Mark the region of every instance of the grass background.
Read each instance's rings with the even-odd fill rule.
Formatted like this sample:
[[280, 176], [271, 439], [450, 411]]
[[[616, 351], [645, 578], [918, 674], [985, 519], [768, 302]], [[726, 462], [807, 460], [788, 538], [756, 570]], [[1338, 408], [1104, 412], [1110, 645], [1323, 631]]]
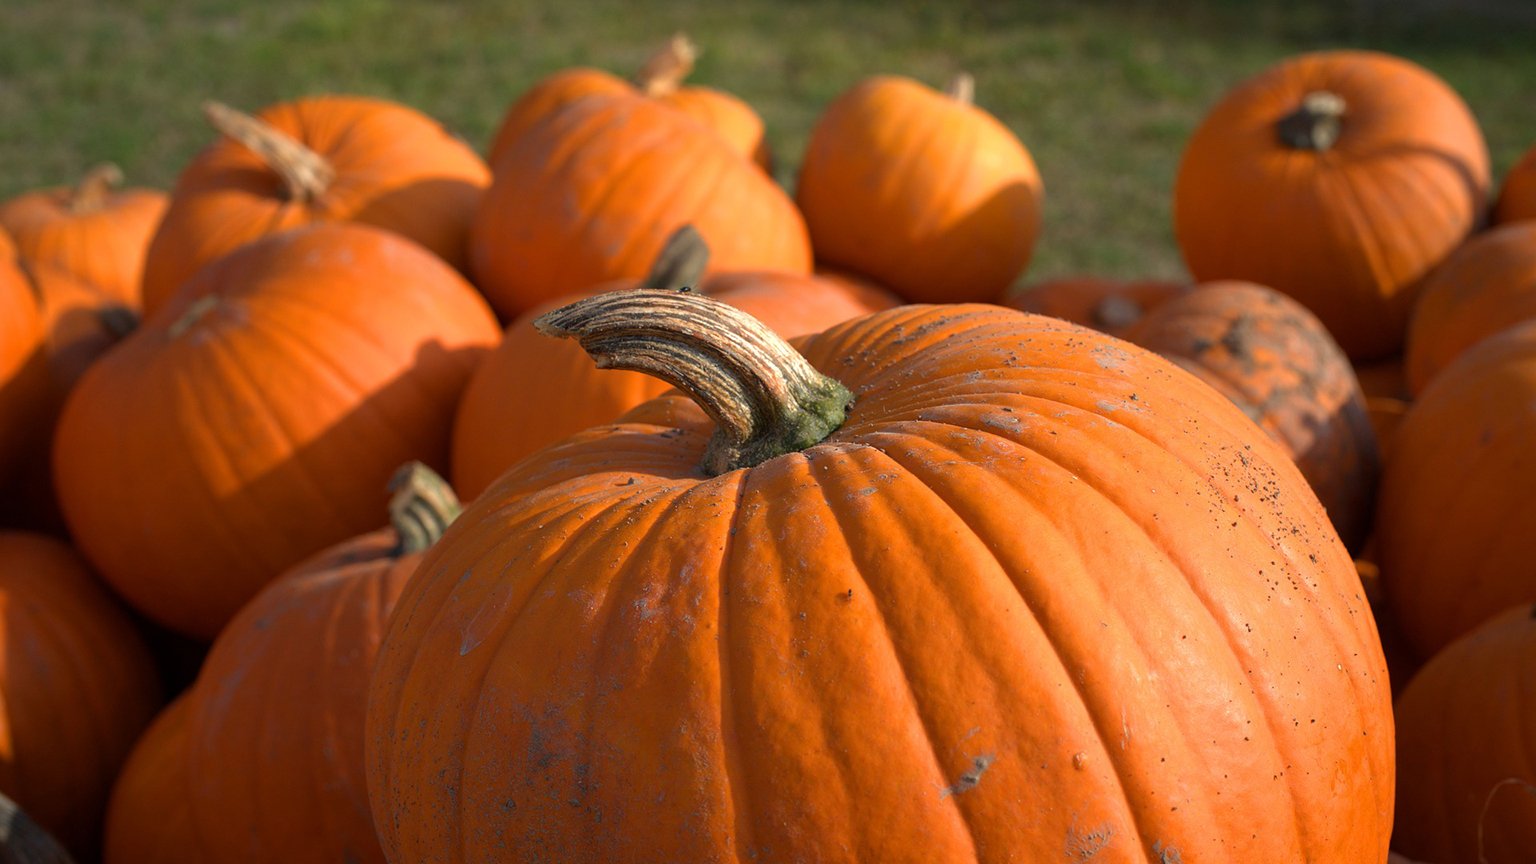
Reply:
[[1347, 2], [1200, 0], [1192, 2], [965, 0], [921, 3], [898, 0], [659, 0], [517, 0], [430, 2], [271, 0], [239, 9], [223, 0], [4, 0], [0, 19], [0, 196], [70, 181], [96, 161], [116, 161], [134, 184], [170, 188], [184, 163], [211, 138], [197, 108], [209, 96], [248, 110], [306, 94], [344, 91], [393, 98], [425, 111], [483, 150], [508, 103], [540, 76], [579, 63], [628, 75], [670, 32], [686, 30], [704, 49], [692, 80], [733, 91], [765, 116], [783, 184], [791, 187], [803, 147], [820, 109], [864, 75], [901, 72], [940, 87], [957, 70], [975, 74], [978, 102], [1012, 128], [1035, 156], [1046, 185], [1045, 229], [1025, 281], [1072, 272], [1175, 277], [1183, 272], [1170, 227], [1171, 187], [1182, 146], [1206, 109], [1232, 84], [1287, 55], [1317, 48], [1367, 47], [1404, 55], [1441, 75], [1467, 99], [1488, 137], [1496, 180], [1536, 138], [1536, 6], [1532, 0], [1351, 0]]

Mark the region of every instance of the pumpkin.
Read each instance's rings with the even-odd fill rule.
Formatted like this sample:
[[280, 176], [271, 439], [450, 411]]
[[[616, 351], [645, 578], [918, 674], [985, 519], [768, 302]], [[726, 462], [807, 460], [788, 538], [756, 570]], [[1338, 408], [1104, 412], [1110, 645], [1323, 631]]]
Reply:
[[[465, 390], [455, 419], [452, 458], [454, 488], [467, 500], [475, 498], [511, 465], [536, 451], [591, 426], [610, 422], [626, 411], [668, 389], [660, 379], [631, 370], [599, 369], [576, 344], [547, 339], [531, 325], [537, 317], [584, 295], [577, 294], [551, 300], [518, 317], [505, 331], [501, 342], [477, 368]], [[640, 285], [654, 289], [693, 288], [744, 310], [786, 338], [818, 331], [849, 318], [898, 305], [895, 297], [879, 288], [836, 277], [768, 271], [718, 273], [700, 281], [710, 251], [699, 235], [686, 226], [673, 235]], [[634, 280], [599, 285], [589, 293], [637, 287]]]
[[1031, 155], [1011, 130], [974, 104], [972, 79], [962, 74], [943, 94], [902, 76], [875, 76], [862, 81], [828, 105], [814, 126], [799, 174], [795, 198], [804, 214], [818, 260], [874, 278], [910, 302], [999, 301], [1028, 265], [1039, 230], [1042, 184]]
[[100, 840], [100, 828], [112, 782], [136, 739], [159, 707], [160, 689], [151, 658], [126, 616], [70, 547], [53, 538], [25, 532], [0, 532], [0, 630], [5, 660], [0, 691], [0, 789], [81, 860], [95, 860]]
[[13, 254], [7, 254], [5, 234], [0, 231], [0, 481], [4, 480], [22, 464], [37, 434], [37, 417], [48, 398], [46, 360], [42, 350], [47, 331], [45, 320], [38, 298], [29, 279]]
[[1536, 145], [1533, 145], [1508, 172], [1503, 179], [1498, 197], [1492, 210], [1491, 221], [1495, 224], [1503, 224], [1521, 220], [1536, 219]]
[[1348, 359], [1317, 318], [1291, 298], [1261, 285], [1229, 281], [1207, 283], [1148, 312], [1129, 335], [1130, 340], [1173, 360], [1228, 397], [1288, 452], [1321, 500], [1347, 548], [1358, 551], [1371, 527], [1373, 497], [1380, 469], [1375, 433], [1367, 407]]
[[602, 70], [580, 67], [564, 70], [539, 81], [510, 106], [489, 147], [487, 161], [493, 168], [519, 137], [560, 108], [591, 94], [641, 94], [681, 111], [722, 136], [735, 152], [755, 162], [766, 172], [772, 174], [772, 158], [761, 117], [743, 100], [718, 89], [681, 84], [691, 72], [699, 49], [685, 34], [676, 34], [648, 59], [630, 82]]
[[1531, 861], [1536, 853], [1536, 756], [1529, 747], [1533, 717], [1529, 710], [1536, 696], [1536, 610], [1528, 602], [1499, 613], [1434, 656], [1411, 681], [1396, 703], [1398, 738], [1397, 822], [1392, 845], [1410, 856], [1443, 864], [1513, 864]]
[[370, 673], [387, 616], [422, 555], [458, 513], [458, 503], [443, 480], [418, 463], [404, 467], [392, 480], [391, 526], [344, 542], [295, 567], [259, 593], [219, 635], [193, 688], [185, 734], [190, 819], [203, 857], [219, 862], [384, 862], [368, 807], [362, 734]]
[[1389, 356], [1400, 349], [1419, 282], [1478, 226], [1486, 205], [1489, 182], [1488, 154], [1481, 132], [1465, 102], [1437, 76], [1405, 59], [1371, 51], [1339, 50], [1306, 53], [1285, 60], [1232, 88], [1203, 119], [1189, 141], [1178, 166], [1174, 194], [1174, 230], [1187, 267], [1197, 281], [1232, 279], [1261, 283], [1291, 295], [1316, 314], [1353, 360], [1373, 360]]
[[143, 302], [146, 312], [159, 308], [201, 267], [239, 246], [275, 232], [319, 222], [350, 221], [394, 231], [421, 244], [461, 271], [466, 266], [466, 238], [476, 205], [490, 179], [486, 165], [468, 145], [413, 108], [383, 100], [344, 96], [317, 96], [271, 105], [254, 118], [214, 101], [204, 105], [205, 116], [222, 135], [182, 170], [166, 213], [149, 246], [145, 263]]
[[180, 295], [86, 372], [69, 398], [58, 426], [54, 454], [55, 484], [68, 525], [84, 552], [116, 590], [149, 618], [185, 634], [208, 641], [260, 587], [305, 557], [372, 527], [377, 493], [397, 466], [411, 459], [446, 466], [453, 410], [472, 369], [500, 332], [485, 302], [450, 266], [400, 235], [355, 223], [324, 223], [269, 236], [235, 251], [199, 272]]
[[682, 114], [637, 93], [595, 94], [565, 106], [518, 137], [510, 150], [498, 159], [495, 179], [480, 205], [471, 233], [471, 268], [475, 281], [502, 318], [509, 320], [540, 303], [613, 280], [642, 278], [669, 236], [683, 224], [691, 224], [710, 245], [712, 271], [767, 269], [809, 273], [811, 253], [805, 225], [793, 202], [770, 178]]
[[1519, 603], [1536, 602], [1536, 567], [1532, 567], [1532, 486], [1536, 481], [1536, 465], [1529, 457], [1529, 443], [1536, 434], [1536, 323], [1528, 321], [1472, 346], [1431, 381], [1398, 425], [1380, 484], [1376, 525], [1379, 560], [1390, 609], [1419, 657], [1428, 658], [1493, 615]]
[[1405, 371], [1412, 394], [1421, 393], [1430, 380], [1468, 347], [1517, 322], [1536, 317], [1536, 221], [1523, 221], [1481, 232], [1451, 254], [1447, 260], [1426, 278], [1410, 322], [1405, 351]]
[[1065, 323], [987, 305], [907, 306], [857, 318], [797, 342], [805, 359], [750, 317], [696, 293], [606, 292], [538, 319], [544, 333], [577, 336], [605, 367], [646, 369], [683, 388], [521, 462], [471, 505], [420, 565], [392, 615], [371, 686], [367, 728], [370, 799], [389, 860], [734, 861], [1047, 861], [1069, 856], [1139, 861], [1360, 861], [1384, 859], [1392, 817], [1392, 722], [1382, 653], [1349, 556], [1296, 467], [1227, 400], [1152, 353]]
[[164, 708], [135, 744], [114, 786], [105, 819], [102, 864], [200, 864], [208, 859], [199, 849], [191, 818], [191, 798], [188, 792], [186, 730], [189, 713], [189, 698], [183, 695]]
[[1032, 313], [1051, 316], [1082, 325], [1123, 339], [1150, 309], [1189, 292], [1192, 286], [1182, 281], [1151, 279], [1122, 279], [1084, 275], [1053, 278], [1029, 286], [1003, 299], [1002, 305]]
[[168, 196], [162, 191], [145, 188], [115, 189], [124, 179], [116, 165], [104, 164], [90, 170], [76, 186], [30, 191], [0, 204], [0, 226], [11, 232], [21, 257], [58, 267], [105, 292], [110, 297], [131, 308], [138, 308], [146, 251], [167, 206]]

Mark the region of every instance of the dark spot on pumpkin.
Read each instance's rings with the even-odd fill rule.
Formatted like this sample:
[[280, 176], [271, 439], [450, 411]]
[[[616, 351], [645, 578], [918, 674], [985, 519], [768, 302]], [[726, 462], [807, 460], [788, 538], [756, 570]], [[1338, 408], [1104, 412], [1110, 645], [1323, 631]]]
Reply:
[[973, 758], [972, 769], [966, 772], [952, 785], [942, 790], [940, 794], [940, 798], [946, 798], [952, 795], [957, 795], [974, 789], [979, 783], [982, 776], [996, 759], [992, 754], [984, 754]]

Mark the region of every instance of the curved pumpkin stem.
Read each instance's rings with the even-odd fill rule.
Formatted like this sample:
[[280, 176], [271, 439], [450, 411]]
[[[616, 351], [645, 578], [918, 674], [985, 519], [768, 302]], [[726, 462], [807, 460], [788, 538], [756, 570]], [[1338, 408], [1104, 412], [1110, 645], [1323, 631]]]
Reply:
[[945, 90], [945, 94], [950, 98], [964, 105], [974, 105], [975, 81], [971, 74], [964, 72], [960, 72], [953, 77]]
[[692, 71], [698, 54], [697, 45], [682, 32], [671, 37], [666, 45], [651, 56], [635, 75], [633, 80], [637, 88], [646, 96], [657, 97], [676, 91]]
[[0, 792], [0, 861], [11, 862], [15, 864], [73, 864], [73, 859], [54, 838], [38, 825], [9, 797]]
[[1315, 91], [1305, 95], [1299, 108], [1279, 121], [1277, 129], [1283, 144], [1295, 149], [1307, 149], [1321, 152], [1330, 149], [1336, 142], [1341, 132], [1342, 120], [1346, 111], [1346, 104], [1341, 96], [1327, 91]]
[[255, 117], [215, 101], [203, 103], [204, 116], [220, 133], [236, 141], [254, 152], [274, 171], [280, 175], [286, 186], [289, 200], [300, 203], [313, 201], [324, 193], [335, 178], [335, 170], [325, 158], [297, 140]]
[[113, 188], [124, 182], [124, 176], [120, 168], [112, 163], [102, 163], [89, 170], [74, 188], [69, 198], [69, 211], [75, 214], [87, 214], [101, 211], [105, 207]]
[[690, 224], [685, 224], [671, 234], [639, 286], [646, 289], [663, 290], [679, 290], [697, 286], [702, 278], [707, 267], [710, 251], [702, 235]]
[[462, 510], [461, 504], [450, 486], [441, 476], [420, 462], [411, 462], [401, 467], [392, 478], [388, 487], [392, 494], [389, 504], [390, 521], [399, 539], [396, 551], [397, 556], [424, 551], [436, 543]]
[[630, 369], [650, 374], [686, 392], [718, 425], [700, 466], [711, 476], [758, 464], [779, 455], [803, 450], [825, 439], [842, 424], [854, 397], [840, 382], [817, 371], [785, 341], [754, 317], [722, 302], [694, 293], [637, 289], [600, 294], [547, 313], [532, 323], [546, 335], [576, 338], [600, 368]]

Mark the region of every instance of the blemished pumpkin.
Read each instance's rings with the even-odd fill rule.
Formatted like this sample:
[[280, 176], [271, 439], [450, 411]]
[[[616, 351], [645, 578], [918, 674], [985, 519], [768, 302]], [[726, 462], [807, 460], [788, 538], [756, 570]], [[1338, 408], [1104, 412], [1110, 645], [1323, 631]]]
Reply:
[[117, 189], [124, 177], [116, 166], [108, 163], [89, 170], [75, 186], [44, 189], [22, 194], [0, 204], [0, 226], [11, 233], [21, 258], [59, 267], [132, 309], [139, 306], [146, 251], [169, 202], [164, 191], [141, 187]]
[[186, 767], [186, 728], [189, 715], [189, 699], [184, 694], [162, 710], [135, 744], [114, 785], [105, 819], [102, 864], [202, 864], [210, 860], [200, 850], [191, 820], [191, 800]]
[[161, 692], [151, 658], [127, 616], [74, 551], [58, 539], [25, 532], [0, 532], [0, 651], [5, 661], [0, 672], [0, 789], [83, 862], [97, 860], [102, 820], [112, 783], [136, 739], [160, 705]]
[[209, 860], [230, 864], [271, 862], [381, 864], [384, 860], [369, 811], [362, 735], [370, 674], [388, 615], [422, 556], [458, 513], [458, 502], [444, 480], [417, 462], [402, 469], [391, 482], [390, 526], [336, 545], [292, 569], [259, 593], [219, 635], [192, 691], [186, 727], [185, 769], [191, 821], [199, 852]]
[[596, 68], [580, 67], [563, 70], [543, 79], [522, 94], [509, 108], [490, 144], [486, 161], [494, 168], [501, 156], [511, 148], [516, 139], [556, 111], [590, 94], [641, 94], [683, 112], [723, 137], [734, 151], [758, 164], [765, 172], [772, 173], [772, 158], [761, 117], [743, 100], [715, 88], [682, 84], [692, 71], [699, 49], [685, 34], [676, 34], [652, 54], [629, 81]]
[[907, 306], [858, 318], [798, 341], [802, 357], [751, 318], [696, 293], [634, 291], [605, 293], [539, 319], [543, 332], [575, 336], [607, 366], [644, 368], [686, 389], [641, 405], [615, 425], [584, 432], [517, 465], [468, 508], [420, 566], [392, 615], [371, 688], [367, 733], [372, 810], [390, 860], [735, 861], [1048, 861], [1070, 856], [1132, 861], [1382, 861], [1392, 820], [1392, 725], [1386, 668], [1352, 562], [1294, 464], [1228, 401], [1158, 356], [1083, 328], [990, 305]]
[[1376, 438], [1364, 397], [1348, 359], [1317, 318], [1298, 302], [1268, 287], [1239, 281], [1208, 282], [1149, 311], [1129, 334], [1128, 339], [1179, 364], [1230, 399], [1291, 455], [1322, 503], [1348, 549], [1359, 550], [1371, 528], [1373, 498], [1381, 467]]
[[1509, 171], [1502, 181], [1499, 194], [1492, 211], [1491, 220], [1495, 225], [1524, 220], [1536, 219], [1536, 145], [1533, 145]]
[[90, 368], [75, 387], [60, 419], [53, 452], [56, 487], [66, 520], [81, 549], [119, 593], [149, 618], [207, 642], [261, 586], [310, 554], [375, 527], [378, 493], [398, 465], [415, 459], [446, 469], [452, 414], [473, 367], [500, 335], [492, 313], [473, 287], [438, 257], [397, 234], [354, 223], [323, 223], [274, 235], [243, 247], [201, 270], [176, 299]]
[[1528, 321], [1474, 345], [1436, 376], [1409, 408], [1396, 430], [1380, 484], [1376, 525], [1378, 554], [1389, 607], [1419, 657], [1425, 660], [1490, 617], [1515, 604], [1536, 602], [1536, 569], [1531, 563], [1536, 534], [1531, 531], [1536, 505], [1530, 491], [1536, 480], [1536, 463], [1529, 458], [1530, 442], [1536, 434], [1536, 322]]
[[1156, 279], [1122, 279], [1084, 275], [1049, 279], [1026, 287], [1004, 298], [1000, 304], [1027, 312], [1059, 318], [1123, 339], [1147, 313], [1159, 305], [1189, 292], [1193, 286], [1183, 281]]
[[1516, 323], [1536, 317], [1536, 221], [1520, 221], [1479, 233], [1458, 249], [1425, 279], [1409, 325], [1405, 350], [1405, 372], [1411, 393], [1421, 393], [1430, 380], [1466, 349], [1489, 336]]
[[279, 231], [321, 222], [356, 222], [396, 232], [419, 243], [461, 271], [465, 269], [467, 233], [477, 204], [489, 182], [489, 170], [476, 152], [429, 117], [407, 106], [380, 99], [335, 95], [309, 97], [271, 105], [253, 117], [216, 102], [205, 103], [204, 113], [221, 136], [184, 167], [172, 192], [169, 207], [150, 244], [145, 262], [143, 305], [147, 313], [161, 307], [200, 268], [241, 245]]
[[874, 76], [858, 83], [825, 108], [811, 134], [798, 177], [796, 201], [805, 216], [817, 260], [869, 276], [907, 300], [917, 302], [992, 301], [1001, 300], [1029, 263], [1040, 227], [1043, 185], [1030, 153], [1012, 131], [974, 103], [971, 78], [961, 74], [943, 93], [901, 76]]
[[1419, 281], [1480, 225], [1487, 205], [1490, 179], [1487, 148], [1474, 116], [1456, 92], [1433, 73], [1405, 59], [1372, 51], [1330, 50], [1292, 56], [1232, 88], [1205, 116], [1186, 146], [1178, 168], [1174, 192], [1174, 230], [1187, 267], [1197, 281], [1245, 280], [1267, 285], [1293, 297], [1317, 315], [1353, 360], [1379, 360], [1400, 350]]
[[701, 132], [690, 118], [636, 92], [589, 95], [547, 116], [517, 138], [509, 151], [498, 159], [494, 181], [482, 201], [471, 231], [471, 271], [475, 282], [504, 320], [511, 320], [539, 303], [615, 280], [642, 278], [673, 231], [690, 223], [710, 245], [710, 272], [762, 269], [806, 273], [812, 269], [811, 248], [804, 221], [792, 201], [774, 181], [726, 145], [719, 136]]
[[[600, 369], [575, 343], [547, 339], [531, 325], [537, 317], [584, 295], [571, 295], [539, 305], [514, 321], [503, 334], [501, 342], [475, 370], [460, 402], [454, 425], [452, 475], [455, 489], [467, 500], [472, 500], [518, 460], [591, 426], [611, 422], [626, 411], [667, 390], [666, 382], [633, 370]], [[786, 339], [821, 330], [847, 319], [898, 305], [898, 299], [883, 289], [836, 277], [767, 271], [724, 272], [701, 279], [709, 249], [695, 232], [679, 231], [668, 243], [641, 284], [650, 289], [692, 288], [748, 312]], [[602, 285], [590, 293], [636, 287], [634, 280]]]
[[1397, 819], [1392, 846], [1418, 859], [1445, 864], [1521, 864], [1536, 856], [1536, 756], [1529, 747], [1533, 720], [1529, 706], [1536, 703], [1536, 610], [1529, 603], [1499, 613], [1434, 656], [1412, 680], [1396, 702], [1398, 741]]

